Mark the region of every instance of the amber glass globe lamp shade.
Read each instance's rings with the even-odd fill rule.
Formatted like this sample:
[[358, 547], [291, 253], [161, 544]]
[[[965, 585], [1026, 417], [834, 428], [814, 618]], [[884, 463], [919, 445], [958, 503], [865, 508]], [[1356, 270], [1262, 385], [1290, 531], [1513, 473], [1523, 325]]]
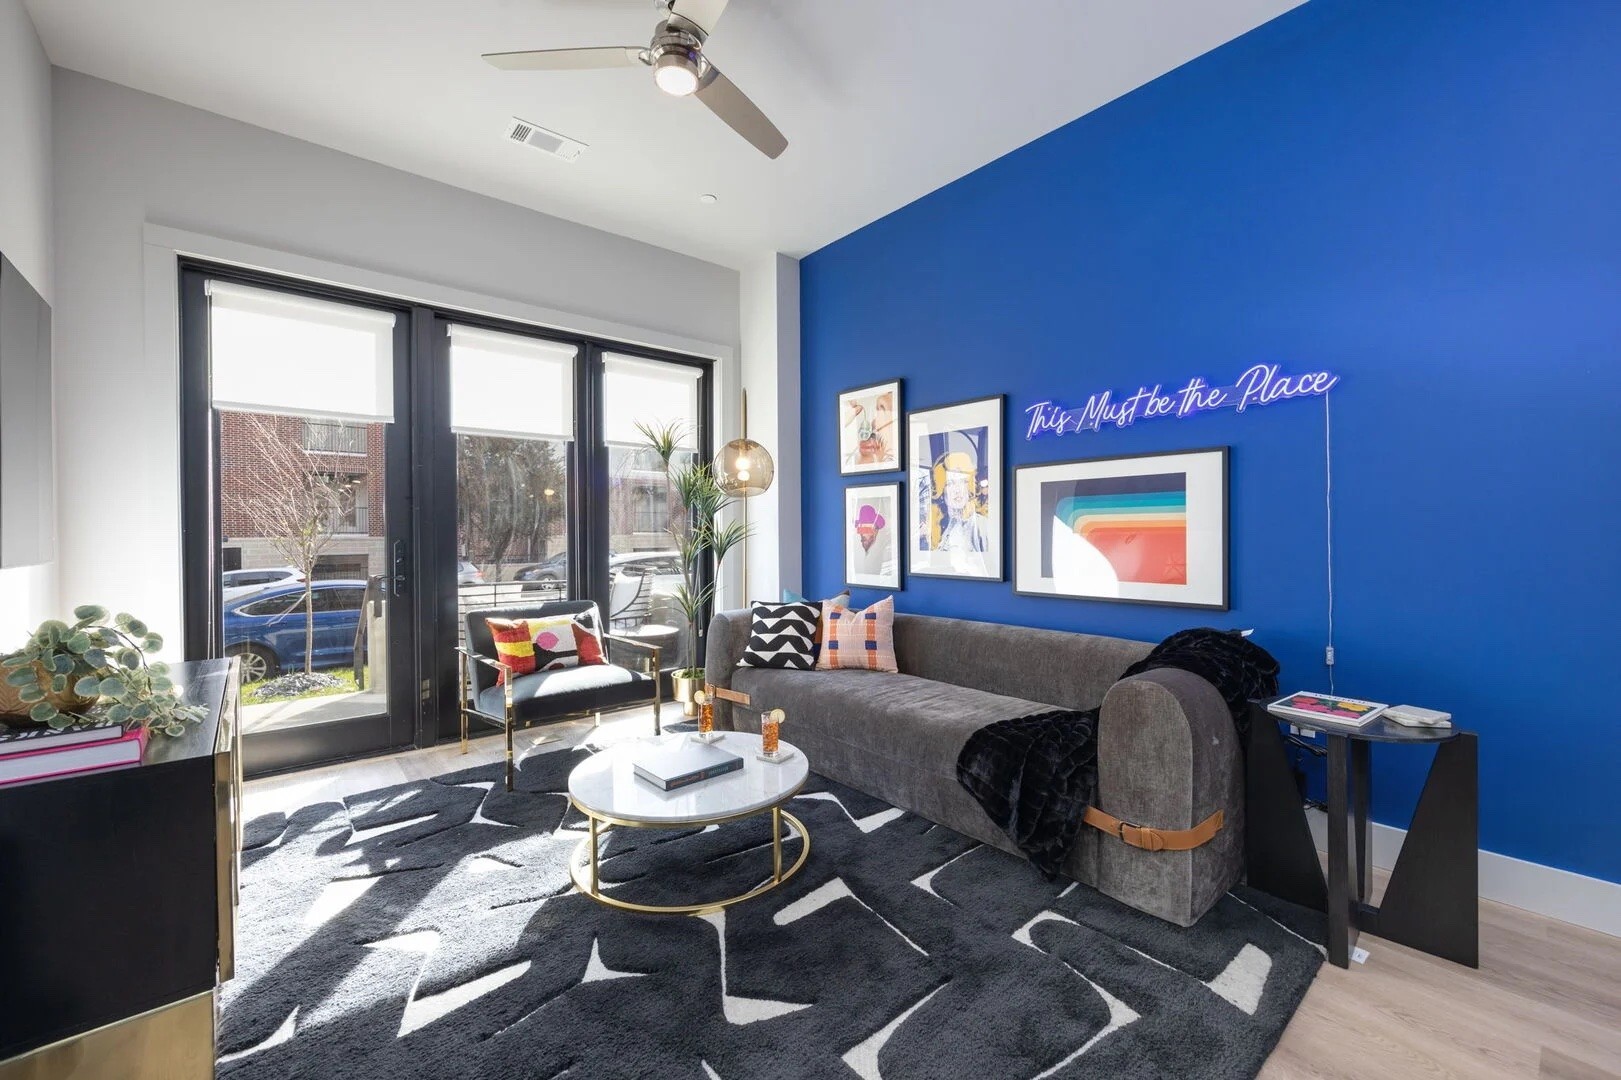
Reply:
[[733, 497], [746, 498], [761, 494], [768, 490], [774, 478], [774, 465], [771, 455], [761, 444], [746, 438], [731, 441], [725, 445], [715, 459], [714, 472], [716, 482], [723, 492]]

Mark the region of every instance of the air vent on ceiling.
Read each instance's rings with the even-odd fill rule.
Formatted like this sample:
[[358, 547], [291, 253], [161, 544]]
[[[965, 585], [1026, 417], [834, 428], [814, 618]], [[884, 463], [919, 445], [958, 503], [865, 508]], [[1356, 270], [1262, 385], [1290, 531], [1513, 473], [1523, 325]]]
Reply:
[[510, 141], [541, 150], [566, 162], [575, 162], [587, 146], [583, 143], [514, 116], [507, 125], [506, 136]]

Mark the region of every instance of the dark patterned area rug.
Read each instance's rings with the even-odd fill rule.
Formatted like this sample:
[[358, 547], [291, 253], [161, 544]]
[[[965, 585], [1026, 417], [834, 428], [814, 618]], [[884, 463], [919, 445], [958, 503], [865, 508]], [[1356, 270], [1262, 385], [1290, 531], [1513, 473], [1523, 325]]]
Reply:
[[[811, 831], [812, 853], [803, 871], [780, 889], [714, 916], [643, 916], [608, 909], [572, 891], [566, 863], [584, 828], [564, 796], [568, 772], [589, 750], [533, 754], [522, 764], [518, 792], [505, 793], [495, 764], [254, 820], [247, 829], [235, 979], [224, 987], [220, 1074], [240, 1080], [291, 1078], [519, 1077], [540, 1080], [850, 1078], [901, 1080], [1255, 1076], [1320, 966], [1321, 917], [1240, 888], [1187, 930], [1136, 912], [1082, 885], [1046, 882], [1026, 863], [815, 775], [790, 806]], [[769, 822], [761, 818], [697, 831], [617, 830], [606, 834], [603, 879], [617, 896], [665, 904], [738, 894], [770, 873]]]

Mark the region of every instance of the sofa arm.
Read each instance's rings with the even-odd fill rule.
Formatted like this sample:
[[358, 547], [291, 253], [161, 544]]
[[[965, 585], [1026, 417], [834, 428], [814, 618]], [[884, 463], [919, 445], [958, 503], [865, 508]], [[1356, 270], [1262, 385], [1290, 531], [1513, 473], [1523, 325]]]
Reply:
[[[707, 632], [705, 682], [712, 686], [727, 689], [732, 687], [732, 676], [747, 646], [751, 621], [751, 613], [745, 609], [726, 612], [716, 612]], [[731, 704], [718, 699], [714, 704], [715, 727], [722, 730], [737, 730], [733, 722]]]
[[1184, 926], [1192, 923], [1236, 881], [1242, 869], [1244, 821], [1242, 752], [1239, 738], [1224, 698], [1206, 679], [1178, 669], [1156, 669], [1117, 682], [1105, 696], [1098, 723], [1098, 807], [1115, 817], [1136, 824], [1176, 830], [1191, 828], [1219, 809], [1226, 815], [1223, 829], [1208, 843], [1186, 852], [1148, 852], [1105, 838], [1097, 844], [1099, 889]]

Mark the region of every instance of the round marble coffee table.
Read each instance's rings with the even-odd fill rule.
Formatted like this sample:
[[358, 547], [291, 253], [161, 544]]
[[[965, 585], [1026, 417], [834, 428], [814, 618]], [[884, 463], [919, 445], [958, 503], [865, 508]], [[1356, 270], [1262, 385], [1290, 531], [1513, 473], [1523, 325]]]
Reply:
[[[695, 738], [690, 734], [675, 734], [625, 741], [599, 752], [573, 769], [568, 780], [569, 801], [588, 819], [589, 831], [570, 857], [570, 874], [580, 892], [607, 906], [644, 913], [693, 915], [717, 911], [773, 890], [797, 873], [807, 860], [811, 842], [805, 825], [782, 806], [804, 786], [809, 772], [805, 754], [784, 740], [778, 744], [785, 758], [773, 764], [757, 757], [762, 745], [759, 735], [725, 731], [713, 745], [743, 757], [744, 765], [740, 770], [667, 793], [634, 773], [634, 760], [652, 746]], [[619, 899], [601, 891], [599, 873], [599, 834], [614, 826], [670, 829], [723, 824], [769, 812], [772, 824], [772, 874], [765, 882], [745, 893], [725, 899], [681, 905], [647, 905]], [[782, 825], [786, 820], [802, 839], [798, 859], [785, 870], [783, 866]]]

